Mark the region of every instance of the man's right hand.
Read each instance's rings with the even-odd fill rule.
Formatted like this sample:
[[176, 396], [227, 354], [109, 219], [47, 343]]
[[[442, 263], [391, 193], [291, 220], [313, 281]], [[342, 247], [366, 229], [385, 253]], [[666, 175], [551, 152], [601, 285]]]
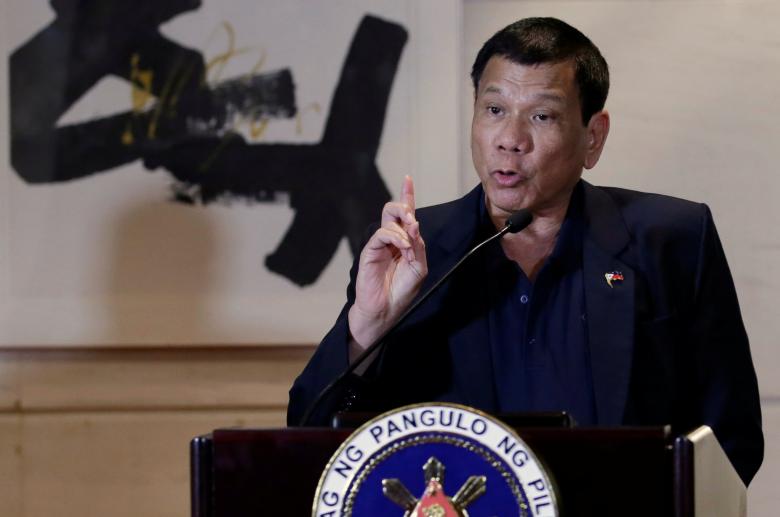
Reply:
[[356, 299], [348, 314], [349, 329], [353, 340], [350, 346], [350, 362], [397, 321], [413, 300], [428, 272], [425, 247], [415, 215], [414, 187], [410, 176], [405, 176], [400, 201], [387, 203], [383, 208], [381, 226], [371, 237], [361, 252], [356, 282]]

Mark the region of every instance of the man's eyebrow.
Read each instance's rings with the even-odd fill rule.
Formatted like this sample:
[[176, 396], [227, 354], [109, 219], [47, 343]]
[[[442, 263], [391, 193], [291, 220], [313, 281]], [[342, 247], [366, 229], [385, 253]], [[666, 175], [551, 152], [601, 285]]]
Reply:
[[562, 104], [565, 103], [565, 97], [556, 93], [548, 92], [540, 92], [531, 96], [536, 100], [547, 100], [555, 102]]
[[[546, 100], [555, 102], [561, 104], [565, 104], [565, 97], [557, 93], [549, 92], [540, 92], [532, 94], [532, 100]], [[502, 95], [503, 91], [500, 87], [492, 85], [486, 87], [482, 92], [483, 95], [492, 93]]]

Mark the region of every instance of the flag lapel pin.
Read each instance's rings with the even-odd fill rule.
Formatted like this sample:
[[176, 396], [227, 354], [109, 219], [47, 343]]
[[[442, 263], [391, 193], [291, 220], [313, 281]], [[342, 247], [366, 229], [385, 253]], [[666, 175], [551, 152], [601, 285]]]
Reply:
[[613, 271], [605, 273], [605, 277], [606, 281], [610, 288], [614, 288], [615, 283], [619, 284], [625, 279], [622, 273], [618, 271]]

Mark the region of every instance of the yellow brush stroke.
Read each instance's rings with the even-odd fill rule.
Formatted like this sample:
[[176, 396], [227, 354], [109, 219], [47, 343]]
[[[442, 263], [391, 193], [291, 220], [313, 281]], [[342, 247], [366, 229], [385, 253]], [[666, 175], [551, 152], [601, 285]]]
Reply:
[[[194, 73], [195, 65], [193, 63], [179, 75], [179, 79], [171, 93], [169, 109], [171, 116], [175, 116], [175, 108], [178, 102], [180, 94], [189, 82]], [[202, 79], [198, 82], [202, 85], [204, 81]]]
[[[161, 117], [166, 114], [173, 116], [181, 93], [192, 79], [195, 66], [190, 64], [185, 70], [180, 59], [174, 64], [163, 85], [156, 103], [152, 109], [146, 131], [146, 138], [156, 139]], [[155, 97], [152, 88], [155, 78], [153, 70], [140, 68], [140, 56], [135, 52], [131, 57], [130, 70], [132, 117], [121, 137], [123, 145], [132, 145], [135, 141], [133, 126], [137, 115], [145, 114], [148, 107]], [[210, 80], [215, 82], [219, 81], [228, 63], [238, 55], [249, 52], [252, 48], [236, 48], [236, 35], [232, 24], [224, 20], [219, 26], [227, 36], [227, 49], [209, 60], [206, 64], [204, 72], [199, 82], [202, 87]], [[199, 167], [201, 171], [208, 170], [233, 137], [238, 135], [228, 133], [222, 139], [214, 151]], [[267, 129], [269, 123], [268, 119], [248, 120], [250, 137], [254, 140], [261, 139]], [[249, 73], [243, 77], [248, 81], [264, 67], [267, 57], [267, 52], [261, 49], [261, 55]], [[321, 112], [319, 103], [312, 103], [301, 111]], [[302, 134], [302, 119], [300, 111], [296, 116], [296, 133]], [[233, 124], [231, 129], [235, 129], [238, 124]]]
[[153, 111], [147, 130], [147, 137], [149, 140], [156, 138], [157, 131], [159, 120], [163, 112], [170, 100], [173, 90], [173, 86], [177, 76], [181, 64], [177, 62], [172, 71], [168, 76], [163, 87], [157, 103]]
[[140, 56], [135, 52], [131, 58], [131, 74], [130, 72], [132, 110], [136, 113], [142, 112], [153, 96], [152, 92], [153, 70], [144, 70], [139, 67]]
[[[133, 53], [131, 57], [130, 64], [131, 102], [131, 110], [134, 115], [141, 114], [153, 97], [152, 86], [154, 75], [153, 71], [141, 69], [139, 65], [140, 61], [140, 57], [138, 53]], [[133, 120], [129, 120], [126, 128], [121, 137], [121, 140], [124, 145], [131, 145], [134, 141], [134, 137], [132, 129]]]
[[232, 25], [228, 21], [223, 21], [221, 26], [226, 32], [228, 39], [227, 49], [223, 52], [217, 55], [208, 61], [206, 65], [207, 78], [212, 71], [215, 75], [209, 78], [212, 82], [216, 82], [220, 80], [225, 67], [231, 59], [238, 55], [245, 53], [251, 50], [250, 48], [241, 48], [237, 49], [235, 46], [235, 31]]
[[246, 79], [250, 79], [254, 75], [261, 71], [265, 63], [267, 57], [267, 53], [264, 49], [260, 49], [261, 55], [256, 63], [249, 73], [246, 74]]
[[252, 140], [258, 140], [262, 138], [262, 136], [267, 128], [269, 123], [269, 119], [262, 119], [258, 122], [250, 119], [249, 124], [250, 136]]
[[204, 172], [208, 171], [219, 156], [224, 150], [226, 148], [230, 141], [239, 136], [234, 133], [226, 133], [222, 138], [217, 146], [211, 154], [198, 168], [200, 172]]
[[322, 113], [321, 112], [321, 105], [317, 102], [312, 102], [297, 112], [296, 117], [296, 134], [298, 135], [302, 134], [303, 130], [303, 115], [307, 112], [313, 111], [318, 114]]

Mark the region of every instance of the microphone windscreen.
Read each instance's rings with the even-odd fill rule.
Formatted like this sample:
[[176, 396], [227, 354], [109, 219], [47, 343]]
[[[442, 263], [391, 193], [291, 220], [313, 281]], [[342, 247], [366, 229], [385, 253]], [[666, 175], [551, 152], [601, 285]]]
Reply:
[[525, 209], [521, 209], [510, 216], [506, 221], [505, 226], [509, 228], [508, 233], [516, 233], [524, 229], [531, 223], [533, 216], [529, 210]]

